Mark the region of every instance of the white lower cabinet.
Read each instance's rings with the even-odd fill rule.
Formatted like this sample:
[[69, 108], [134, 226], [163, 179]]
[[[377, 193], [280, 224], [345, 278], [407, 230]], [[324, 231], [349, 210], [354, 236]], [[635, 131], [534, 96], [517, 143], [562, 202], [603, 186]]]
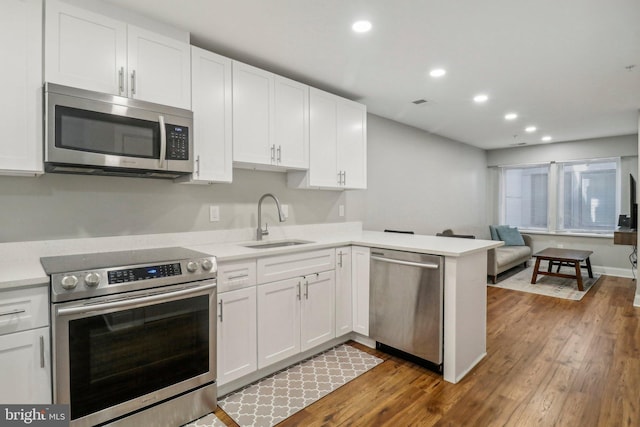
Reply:
[[350, 246], [345, 247], [336, 248], [336, 281], [335, 314], [336, 318], [335, 329], [335, 335], [338, 337], [353, 331], [353, 314], [352, 267], [352, 250]]
[[217, 377], [218, 385], [222, 385], [257, 370], [257, 357], [256, 342], [257, 338], [256, 321], [256, 286], [218, 294], [217, 350]]
[[353, 299], [352, 303], [353, 313], [353, 331], [366, 336], [369, 336], [369, 299], [370, 259], [370, 248], [366, 247], [352, 246], [352, 285]]
[[0, 385], [0, 401], [4, 404], [50, 404], [52, 400], [52, 395], [50, 353], [50, 337], [49, 326], [0, 336], [0, 371], [2, 371], [2, 385]]
[[328, 341], [334, 338], [335, 318], [334, 304], [335, 300], [335, 271], [331, 270], [309, 275], [287, 279], [258, 286], [258, 369], [262, 368]]

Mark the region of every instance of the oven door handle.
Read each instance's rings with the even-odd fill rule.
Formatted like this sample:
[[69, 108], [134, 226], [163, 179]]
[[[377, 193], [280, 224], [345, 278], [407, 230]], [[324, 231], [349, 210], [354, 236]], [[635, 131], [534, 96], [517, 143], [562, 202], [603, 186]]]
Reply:
[[216, 282], [211, 284], [184, 289], [146, 296], [140, 297], [136, 297], [110, 302], [103, 303], [87, 304], [82, 306], [66, 308], [60, 308], [56, 311], [58, 316], [64, 316], [78, 314], [84, 314], [104, 310], [115, 308], [131, 307], [137, 305], [142, 305], [153, 302], [157, 302], [177, 297], [184, 296], [199, 292], [216, 288]]

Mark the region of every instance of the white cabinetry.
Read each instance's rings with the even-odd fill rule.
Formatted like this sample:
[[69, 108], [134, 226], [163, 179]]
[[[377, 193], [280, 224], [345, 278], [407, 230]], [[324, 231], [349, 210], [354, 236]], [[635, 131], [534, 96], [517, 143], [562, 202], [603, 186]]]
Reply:
[[143, 100], [187, 109], [191, 109], [190, 62], [190, 49], [189, 44], [121, 21], [56, 0], [49, 0], [46, 4], [45, 33], [45, 80], [54, 83]]
[[336, 296], [335, 300], [336, 320], [335, 336], [338, 337], [353, 331], [353, 326], [352, 303], [353, 299], [352, 282], [352, 248], [349, 246], [336, 249]]
[[366, 125], [366, 106], [314, 88], [310, 88], [310, 159], [308, 172], [290, 172], [288, 178], [289, 186], [299, 188], [366, 189], [367, 174], [366, 161], [367, 152]]
[[232, 130], [232, 93], [231, 60], [227, 58], [205, 50], [191, 46], [192, 100], [194, 119], [194, 171], [191, 182], [197, 183], [232, 182], [232, 153], [233, 149]]
[[367, 336], [369, 335], [369, 299], [370, 257], [370, 249], [366, 247], [352, 246], [352, 280], [353, 302], [353, 331], [361, 334]]
[[217, 372], [217, 380], [219, 386], [253, 372], [257, 370], [257, 320], [255, 260], [246, 262], [228, 263], [220, 264], [218, 272]]
[[41, 174], [43, 170], [42, 152], [42, 0], [5, 0], [2, 5], [2, 12], [0, 16], [0, 50], [5, 60], [5, 66], [0, 68], [0, 77], [4, 84], [3, 95], [0, 104], [0, 127], [5, 130], [6, 137], [0, 139], [0, 174], [21, 175]]
[[50, 339], [48, 321], [48, 286], [34, 288], [22, 289], [0, 292], [0, 369], [2, 373], [2, 380], [0, 384], [0, 402], [7, 404], [51, 404], [52, 394], [50, 351]]
[[329, 249], [258, 259], [257, 270], [258, 283], [269, 282], [258, 285], [258, 369], [262, 368], [328, 341], [335, 337], [335, 250]]
[[234, 60], [233, 65], [233, 160], [236, 165], [242, 167], [253, 167], [278, 170], [289, 169], [306, 169], [308, 165], [308, 122], [309, 118], [308, 95], [308, 86], [273, 74], [269, 72]]

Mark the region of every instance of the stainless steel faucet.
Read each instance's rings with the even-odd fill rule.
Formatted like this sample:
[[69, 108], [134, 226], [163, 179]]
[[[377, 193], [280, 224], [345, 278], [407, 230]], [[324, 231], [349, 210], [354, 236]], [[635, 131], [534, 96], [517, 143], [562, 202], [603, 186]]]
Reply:
[[283, 212], [279, 201], [277, 197], [270, 193], [266, 193], [259, 199], [258, 206], [258, 224], [256, 232], [256, 236], [258, 241], [262, 240], [262, 237], [269, 234], [268, 229], [268, 224], [265, 224], [265, 229], [263, 230], [261, 226], [261, 207], [262, 203], [265, 198], [270, 197], [275, 201], [277, 208], [279, 216], [279, 221], [283, 223], [286, 219]]

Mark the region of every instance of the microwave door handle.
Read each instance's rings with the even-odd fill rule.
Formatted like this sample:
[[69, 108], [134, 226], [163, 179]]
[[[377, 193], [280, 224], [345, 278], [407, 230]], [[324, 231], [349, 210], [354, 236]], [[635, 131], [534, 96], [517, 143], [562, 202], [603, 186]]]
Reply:
[[160, 115], [159, 117], [160, 135], [160, 151], [159, 168], [164, 168], [164, 163], [166, 155], [166, 130], [165, 125], [164, 116]]

